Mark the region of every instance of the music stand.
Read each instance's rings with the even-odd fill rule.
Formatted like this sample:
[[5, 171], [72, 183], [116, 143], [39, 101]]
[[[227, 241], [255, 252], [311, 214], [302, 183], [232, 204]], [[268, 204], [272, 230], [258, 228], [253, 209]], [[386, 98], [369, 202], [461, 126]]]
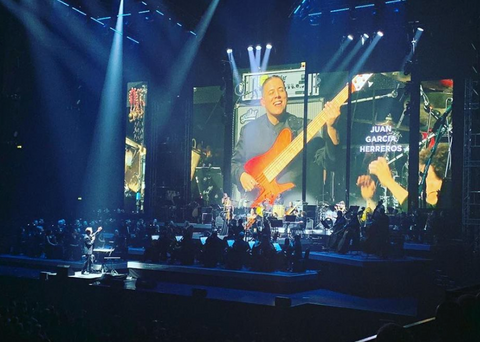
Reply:
[[278, 232], [278, 228], [281, 227], [283, 227], [283, 221], [281, 220], [270, 218], [269, 217], [270, 227], [271, 227], [273, 232]]
[[285, 232], [287, 235], [290, 234], [290, 227], [291, 223], [295, 223], [296, 221], [297, 216], [295, 215], [286, 215], [285, 217], [285, 221], [287, 224], [286, 228], [286, 232]]
[[296, 215], [286, 215], [285, 217], [285, 221], [291, 223], [291, 222], [295, 222], [296, 220]]

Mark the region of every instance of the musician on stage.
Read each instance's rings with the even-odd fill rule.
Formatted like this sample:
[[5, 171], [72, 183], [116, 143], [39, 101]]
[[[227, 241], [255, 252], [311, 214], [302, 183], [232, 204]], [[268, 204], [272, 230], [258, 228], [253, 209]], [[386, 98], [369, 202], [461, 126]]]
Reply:
[[229, 222], [233, 219], [233, 215], [234, 209], [233, 204], [231, 199], [226, 192], [224, 195], [222, 199], [222, 203], [224, 208], [225, 218], [227, 222]]
[[[294, 139], [303, 129], [303, 119], [296, 116], [286, 111], [288, 96], [284, 82], [280, 76], [271, 76], [264, 81], [260, 103], [265, 108], [266, 114], [243, 126], [232, 157], [232, 179], [240, 191], [251, 191], [258, 185], [254, 177], [246, 172], [244, 166], [247, 161], [268, 151], [274, 144], [280, 132], [284, 129], [290, 129]], [[325, 111], [327, 118], [326, 123], [318, 134], [323, 146], [315, 155], [316, 168], [326, 169], [328, 163], [334, 162], [334, 147], [339, 144], [339, 135], [334, 125], [340, 113], [338, 104], [328, 102], [325, 106], [327, 110]], [[292, 182], [298, 186], [301, 182], [301, 161], [294, 160], [278, 177], [279, 183]]]
[[84, 244], [84, 254], [86, 258], [84, 265], [81, 271], [81, 274], [88, 274], [91, 272], [91, 268], [93, 256], [93, 251], [95, 238], [95, 234], [93, 234], [93, 230], [90, 226], [85, 229]]

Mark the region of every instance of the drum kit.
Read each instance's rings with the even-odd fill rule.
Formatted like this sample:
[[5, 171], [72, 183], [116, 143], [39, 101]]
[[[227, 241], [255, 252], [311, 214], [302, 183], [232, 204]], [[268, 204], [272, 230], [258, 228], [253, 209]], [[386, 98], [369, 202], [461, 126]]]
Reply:
[[286, 206], [279, 203], [272, 205], [266, 202], [262, 203], [256, 207], [251, 207], [251, 202], [247, 200], [243, 199], [239, 201], [232, 201], [233, 204], [238, 204], [238, 206], [233, 205], [234, 210], [232, 219], [238, 220], [242, 219], [244, 223], [244, 228], [247, 232], [254, 233], [263, 231], [263, 221], [268, 219], [273, 233], [277, 232], [280, 234], [291, 234], [292, 231], [302, 229], [303, 223], [300, 219], [299, 212], [300, 214], [302, 201], [296, 201], [295, 205]]

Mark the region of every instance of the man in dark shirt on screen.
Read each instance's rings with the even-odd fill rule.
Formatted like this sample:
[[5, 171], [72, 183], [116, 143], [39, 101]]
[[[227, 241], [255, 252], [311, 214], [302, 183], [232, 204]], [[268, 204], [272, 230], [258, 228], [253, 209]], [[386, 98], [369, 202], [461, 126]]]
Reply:
[[[271, 76], [264, 81], [262, 93], [261, 104], [267, 113], [242, 127], [232, 158], [232, 178], [239, 190], [249, 192], [255, 189], [258, 184], [255, 178], [246, 172], [244, 166], [247, 161], [268, 151], [275, 142], [280, 132], [284, 129], [290, 129], [294, 139], [303, 129], [303, 119], [291, 114], [286, 111], [288, 97], [283, 80], [278, 76]], [[339, 143], [339, 135], [334, 125], [340, 113], [338, 104], [329, 101], [325, 106], [326, 123], [317, 135], [320, 139], [320, 145], [311, 142], [309, 146], [314, 145], [321, 148], [308, 149], [315, 152], [315, 169], [327, 170], [328, 164], [335, 163], [335, 148]], [[277, 179], [280, 183], [293, 182], [298, 187], [301, 183], [301, 158], [296, 157], [279, 175]], [[291, 199], [299, 199], [298, 190], [285, 195]], [[318, 185], [323, 177], [322, 173], [317, 173], [320, 178], [317, 183]]]

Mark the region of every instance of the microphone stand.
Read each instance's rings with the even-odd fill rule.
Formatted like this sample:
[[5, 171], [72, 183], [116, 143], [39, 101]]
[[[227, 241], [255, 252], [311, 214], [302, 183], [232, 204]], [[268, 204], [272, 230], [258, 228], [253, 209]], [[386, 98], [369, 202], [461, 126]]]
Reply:
[[429, 157], [427, 159], [424, 170], [419, 186], [419, 192], [421, 195], [421, 202], [424, 208], [426, 208], [426, 199], [427, 195], [426, 190], [426, 180], [428, 173], [429, 168], [431, 164], [436, 151], [442, 137], [448, 129], [448, 125], [446, 124], [446, 120], [452, 109], [453, 104], [451, 104], [446, 110], [445, 112], [437, 123], [438, 127], [435, 133], [435, 141], [434, 145], [431, 150]]
[[[358, 103], [376, 100], [384, 98], [395, 98], [398, 96], [398, 92], [395, 90], [393, 90], [393, 91], [387, 94], [369, 97], [359, 99], [355, 100], [351, 100], [351, 103]], [[348, 105], [348, 102], [346, 102], [341, 105], [342, 106]]]

